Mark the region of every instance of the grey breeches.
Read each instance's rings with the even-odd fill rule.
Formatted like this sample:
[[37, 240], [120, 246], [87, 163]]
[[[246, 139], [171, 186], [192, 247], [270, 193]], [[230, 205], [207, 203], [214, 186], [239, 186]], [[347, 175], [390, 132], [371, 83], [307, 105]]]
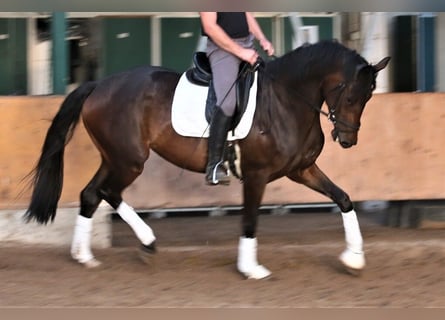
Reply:
[[[207, 40], [207, 55], [209, 59], [212, 70], [214, 87], [217, 100], [217, 104], [223, 111], [226, 116], [232, 116], [234, 113], [236, 105], [236, 90], [234, 85], [233, 85], [237, 77], [241, 61], [242, 60], [232, 54], [220, 48], [210, 39]], [[253, 48], [253, 36], [251, 35], [245, 38], [233, 39], [242, 46], [248, 48]]]

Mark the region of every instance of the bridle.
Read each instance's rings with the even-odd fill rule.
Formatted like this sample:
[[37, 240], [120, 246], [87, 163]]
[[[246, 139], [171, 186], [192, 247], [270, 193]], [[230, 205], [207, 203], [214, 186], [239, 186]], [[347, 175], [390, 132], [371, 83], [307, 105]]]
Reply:
[[[360, 125], [355, 125], [343, 120], [338, 118], [336, 114], [337, 106], [342, 96], [347, 85], [345, 82], [341, 82], [329, 91], [329, 93], [336, 91], [339, 91], [338, 95], [335, 101], [334, 105], [330, 106], [327, 102], [325, 96], [324, 99], [328, 107], [328, 112], [326, 112], [319, 107], [313, 105], [313, 103], [308, 101], [306, 97], [297, 90], [289, 86], [278, 81], [270, 74], [266, 72], [265, 64], [263, 60], [261, 60], [254, 65], [252, 69], [254, 72], [258, 69], [262, 69], [264, 75], [268, 77], [275, 82], [279, 84], [287, 90], [296, 93], [300, 97], [302, 101], [314, 110], [323, 115], [334, 125], [334, 129], [337, 133], [342, 132], [348, 133], [353, 132], [358, 132], [360, 128]], [[340, 124], [349, 129], [339, 129], [337, 124]]]
[[[312, 107], [320, 113], [326, 116], [329, 121], [333, 124], [336, 131], [339, 132], [343, 132], [347, 133], [354, 132], [358, 132], [360, 128], [360, 125], [355, 125], [345, 121], [337, 118], [336, 113], [336, 108], [343, 94], [346, 87], [347, 86], [345, 82], [340, 82], [339, 84], [329, 91], [330, 92], [336, 91], [338, 90], [339, 92], [334, 104], [334, 105], [330, 106], [327, 102], [326, 97], [325, 99], [329, 112], [325, 112], [320, 108]], [[346, 127], [350, 130], [344, 129], [339, 129], [336, 124], [338, 123]]]

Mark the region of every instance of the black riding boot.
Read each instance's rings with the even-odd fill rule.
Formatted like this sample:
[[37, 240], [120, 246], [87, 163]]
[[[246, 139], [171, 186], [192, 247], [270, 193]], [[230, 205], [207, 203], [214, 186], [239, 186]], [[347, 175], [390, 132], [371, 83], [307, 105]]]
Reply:
[[226, 185], [230, 183], [230, 178], [228, 175], [227, 170], [223, 164], [223, 157], [226, 139], [231, 123], [232, 117], [225, 115], [221, 108], [217, 106], [215, 109], [210, 125], [208, 143], [208, 161], [206, 169], [206, 181], [208, 185], [226, 184]]

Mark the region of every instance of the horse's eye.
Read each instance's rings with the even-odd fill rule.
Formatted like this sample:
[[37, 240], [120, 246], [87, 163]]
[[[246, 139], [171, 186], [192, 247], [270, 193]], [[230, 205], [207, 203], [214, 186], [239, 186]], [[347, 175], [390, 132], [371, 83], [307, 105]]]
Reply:
[[346, 101], [348, 105], [352, 105], [352, 100], [349, 96], [348, 98], [347, 96]]

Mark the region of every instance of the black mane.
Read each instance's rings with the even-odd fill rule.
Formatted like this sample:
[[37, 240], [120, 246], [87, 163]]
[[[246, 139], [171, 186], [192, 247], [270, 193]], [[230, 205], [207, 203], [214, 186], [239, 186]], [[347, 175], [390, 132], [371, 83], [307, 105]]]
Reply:
[[293, 50], [274, 60], [267, 63], [267, 72], [272, 75], [279, 76], [280, 78], [298, 82], [303, 80], [306, 81], [311, 77], [318, 77], [323, 73], [345, 68], [345, 74], [348, 79], [354, 75], [355, 67], [359, 64], [368, 64], [368, 62], [355, 51], [348, 48], [335, 40], [326, 40], [311, 44], [305, 44]]

